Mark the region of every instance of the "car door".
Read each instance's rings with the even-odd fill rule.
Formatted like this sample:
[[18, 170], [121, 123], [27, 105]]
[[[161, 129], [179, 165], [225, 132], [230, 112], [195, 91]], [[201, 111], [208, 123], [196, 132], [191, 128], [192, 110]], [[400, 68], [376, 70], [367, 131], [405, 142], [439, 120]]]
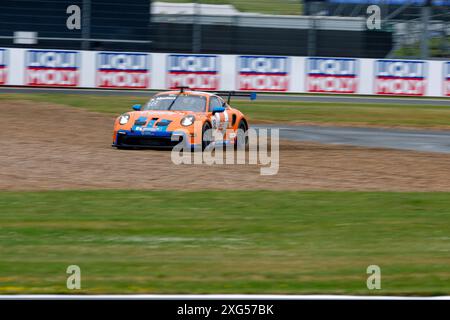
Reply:
[[219, 131], [223, 136], [226, 132], [226, 130], [230, 125], [230, 118], [229, 113], [226, 107], [226, 105], [222, 99], [216, 96], [211, 96], [210, 99], [209, 107], [209, 111], [212, 112], [214, 108], [219, 107], [225, 107], [225, 111], [224, 112], [213, 114], [211, 120], [213, 129]]

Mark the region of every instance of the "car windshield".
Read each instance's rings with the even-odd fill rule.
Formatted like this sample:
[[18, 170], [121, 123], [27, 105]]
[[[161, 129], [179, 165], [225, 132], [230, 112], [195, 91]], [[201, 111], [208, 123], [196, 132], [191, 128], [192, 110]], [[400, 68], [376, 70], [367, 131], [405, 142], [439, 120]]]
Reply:
[[171, 94], [167, 95], [159, 95], [152, 98], [146, 105], [144, 110], [165, 110], [178, 111], [186, 111], [201, 112], [205, 112], [206, 108], [206, 97], [198, 95], [186, 95]]

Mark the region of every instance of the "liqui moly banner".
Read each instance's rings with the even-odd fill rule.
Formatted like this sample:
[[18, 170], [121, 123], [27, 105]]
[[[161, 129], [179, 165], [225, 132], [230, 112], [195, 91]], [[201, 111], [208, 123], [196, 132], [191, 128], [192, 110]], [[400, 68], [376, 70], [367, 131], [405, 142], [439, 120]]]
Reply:
[[445, 96], [450, 96], [450, 62], [445, 62], [444, 65], [444, 92], [443, 92]]
[[237, 60], [238, 68], [238, 75], [237, 82], [238, 90], [265, 91], [282, 91], [280, 92], [288, 91], [289, 87], [289, 59], [286, 57], [264, 56], [239, 56]]
[[426, 94], [426, 85], [427, 63], [423, 61], [391, 60], [375, 60], [375, 93], [385, 95], [402, 95], [421, 96]]
[[219, 61], [220, 57], [213, 55], [192, 55], [174, 54], [172, 55], [168, 55], [167, 66], [167, 87], [171, 89], [181, 86], [186, 86], [193, 89], [206, 90], [218, 90], [220, 85], [219, 82], [219, 72], [220, 68]]
[[0, 49], [0, 85], [6, 84], [7, 82], [8, 62], [8, 58], [7, 53], [8, 55], [8, 50], [4, 49]]
[[450, 61], [348, 58], [304, 57], [261, 55], [229, 55], [134, 52], [90, 51], [25, 48], [0, 48], [0, 85], [21, 86], [32, 86], [125, 89], [150, 89], [161, 90], [183, 86], [202, 91], [230, 90], [305, 93], [334, 93], [399, 96], [403, 95], [418, 96], [450, 97]]
[[334, 93], [355, 93], [358, 89], [358, 60], [349, 58], [306, 58], [306, 71], [307, 75], [306, 80], [306, 91], [309, 92]]
[[107, 52], [98, 52], [96, 60], [96, 86], [102, 88], [128, 88], [145, 89], [150, 87], [150, 55], [143, 53], [129, 53]]
[[32, 86], [63, 86], [74, 87], [79, 85], [79, 72], [80, 64], [79, 60], [80, 53], [75, 51], [61, 51], [39, 50], [26, 50], [25, 77], [25, 84]]

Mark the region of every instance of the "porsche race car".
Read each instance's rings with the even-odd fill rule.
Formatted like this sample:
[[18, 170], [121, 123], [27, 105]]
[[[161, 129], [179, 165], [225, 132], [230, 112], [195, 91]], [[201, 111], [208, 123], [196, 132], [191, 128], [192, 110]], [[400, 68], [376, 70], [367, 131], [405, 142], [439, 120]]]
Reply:
[[[231, 96], [249, 96], [253, 101], [257, 95], [253, 93], [223, 92], [210, 93], [190, 90], [185, 87], [180, 87], [178, 91], [161, 92], [153, 96], [148, 103], [143, 106], [137, 104], [132, 107], [134, 111], [122, 114], [114, 121], [113, 146], [119, 148], [138, 148], [173, 147], [181, 142], [185, 144], [185, 148], [199, 148], [204, 149], [211, 144], [221, 144], [238, 146], [247, 144], [247, 138], [245, 134], [249, 127], [248, 121], [243, 113], [229, 105]], [[227, 96], [228, 100], [224, 101], [223, 96]]]

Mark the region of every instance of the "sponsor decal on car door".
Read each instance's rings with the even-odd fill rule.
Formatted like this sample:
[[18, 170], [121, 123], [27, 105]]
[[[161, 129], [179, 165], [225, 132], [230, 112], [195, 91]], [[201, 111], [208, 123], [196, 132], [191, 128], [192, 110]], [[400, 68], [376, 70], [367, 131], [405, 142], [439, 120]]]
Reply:
[[[230, 117], [229, 112], [226, 108], [224, 112], [219, 112], [214, 114], [211, 119], [213, 129], [217, 135], [222, 137], [221, 141], [225, 136], [228, 127], [230, 127]], [[223, 101], [222, 99], [215, 97], [211, 97], [210, 102], [210, 111], [217, 107], [224, 107], [226, 106]]]

